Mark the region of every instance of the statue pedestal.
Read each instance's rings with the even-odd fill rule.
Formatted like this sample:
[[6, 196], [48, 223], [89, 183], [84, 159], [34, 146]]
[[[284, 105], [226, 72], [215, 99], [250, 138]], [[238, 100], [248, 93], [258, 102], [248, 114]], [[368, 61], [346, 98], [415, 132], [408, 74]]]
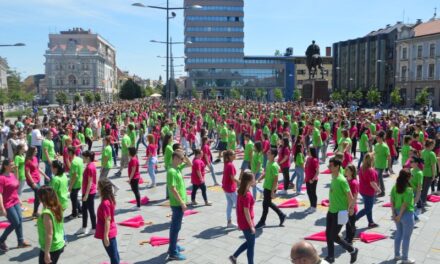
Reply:
[[315, 105], [317, 101], [327, 102], [330, 99], [328, 87], [328, 81], [324, 79], [311, 79], [309, 80], [304, 80], [303, 82], [302, 93], [302, 100], [306, 101], [307, 102], [311, 102]]

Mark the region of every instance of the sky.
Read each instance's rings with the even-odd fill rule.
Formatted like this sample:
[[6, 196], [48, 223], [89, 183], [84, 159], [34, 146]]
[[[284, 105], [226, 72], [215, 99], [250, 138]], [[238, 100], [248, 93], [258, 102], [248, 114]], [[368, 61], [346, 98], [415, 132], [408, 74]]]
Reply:
[[[44, 73], [44, 54], [47, 48], [49, 34], [75, 27], [90, 29], [104, 37], [116, 48], [117, 66], [121, 69], [145, 78], [158, 79], [159, 75], [165, 75], [165, 59], [157, 58], [158, 54], [165, 57], [166, 45], [150, 43], [150, 40], [165, 41], [166, 17], [165, 11], [131, 6], [134, 2], [139, 1], [145, 4], [161, 6], [166, 4], [165, 0], [6, 0], [0, 0], [0, 44], [25, 43], [26, 47], [0, 47], [0, 56], [7, 58], [10, 68], [19, 72], [22, 76]], [[400, 21], [413, 23], [417, 19], [428, 20], [434, 15], [434, 8], [438, 6], [440, 18], [440, 0], [281, 0], [245, 0], [245, 55], [273, 55], [276, 49], [283, 51], [288, 47], [293, 47], [295, 55], [303, 55], [310, 42], [314, 40], [321, 46], [321, 50], [335, 42], [361, 37], [372, 31]], [[177, 17], [170, 22], [170, 34], [174, 41], [183, 41], [183, 11], [177, 11]], [[173, 45], [174, 56], [183, 56], [183, 45]], [[170, 6], [182, 7], [184, 0], [170, 0]], [[176, 60], [174, 65], [183, 64], [183, 60]], [[176, 76], [185, 74], [176, 69]]]

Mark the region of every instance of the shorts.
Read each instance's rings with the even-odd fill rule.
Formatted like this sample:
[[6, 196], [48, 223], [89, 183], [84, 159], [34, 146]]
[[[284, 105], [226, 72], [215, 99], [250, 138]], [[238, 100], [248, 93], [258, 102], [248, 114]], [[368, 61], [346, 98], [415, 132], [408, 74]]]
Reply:
[[221, 151], [225, 151], [227, 148], [227, 142], [224, 142], [220, 141], [218, 145], [218, 150]]
[[251, 169], [250, 168], [250, 162], [245, 160], [244, 159], [241, 166], [241, 170]]
[[128, 155], [121, 155], [121, 159], [120, 164], [121, 164], [121, 168], [126, 168], [128, 165], [129, 159]]

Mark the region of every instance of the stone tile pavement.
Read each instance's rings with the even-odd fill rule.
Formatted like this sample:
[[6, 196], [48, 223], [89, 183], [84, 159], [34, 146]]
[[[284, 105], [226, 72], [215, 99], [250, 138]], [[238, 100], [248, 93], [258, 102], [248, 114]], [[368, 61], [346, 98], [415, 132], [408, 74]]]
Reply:
[[[118, 225], [118, 246], [123, 263], [137, 264], [144, 263], [165, 263], [167, 256], [167, 246], [152, 247], [148, 244], [140, 245], [139, 241], [148, 240], [152, 236], [168, 237], [170, 210], [165, 201], [165, 174], [162, 166], [158, 175], [158, 187], [154, 189], [147, 189], [145, 184], [141, 185], [141, 196], [148, 196], [152, 201], [138, 212], [130, 210], [133, 205], [127, 202], [134, 198], [127, 181], [127, 170], [123, 172], [122, 177], [112, 179], [122, 189], [118, 192], [116, 221], [120, 222], [136, 215], [142, 215], [146, 222], [152, 221], [154, 224], [135, 229]], [[244, 240], [241, 231], [226, 228], [226, 200], [220, 188], [210, 187], [207, 195], [213, 203], [212, 207], [199, 206], [193, 209], [199, 211], [198, 214], [185, 217], [180, 235], [181, 243], [186, 249], [187, 263], [196, 264], [220, 264], [229, 263], [228, 258]], [[290, 263], [289, 255], [291, 244], [313, 233], [325, 230], [325, 217], [327, 208], [320, 206], [315, 214], [307, 215], [303, 212], [309, 205], [306, 194], [298, 197], [302, 204], [299, 208], [281, 209], [289, 216], [284, 227], [278, 227], [278, 219], [273, 212], [269, 212], [266, 228], [258, 232], [255, 250], [255, 262], [269, 264]], [[412, 236], [410, 252], [410, 257], [416, 259], [417, 263], [434, 264], [440, 263], [440, 204], [431, 204], [430, 208], [421, 218]], [[380, 198], [374, 209], [374, 219], [380, 226], [370, 231], [386, 234], [390, 238], [369, 244], [356, 241], [355, 246], [359, 248], [359, 258], [357, 263], [367, 264], [380, 263], [393, 263], [393, 243], [392, 236], [396, 226], [390, 219], [390, 210], [380, 205], [389, 198]], [[59, 263], [65, 264], [88, 263], [95, 264], [109, 262], [101, 241], [89, 236], [76, 236], [75, 232], [81, 227], [82, 219], [76, 219], [64, 224], [69, 243], [61, 257]], [[25, 249], [10, 249], [6, 254], [0, 255], [0, 263], [37, 263], [39, 250], [36, 228], [36, 221], [27, 218], [24, 223], [24, 238], [32, 243], [32, 247]], [[331, 176], [322, 174], [319, 179], [318, 188], [318, 201], [328, 198], [328, 184]], [[349, 263], [349, 254], [343, 252], [340, 247], [336, 246], [337, 263]], [[322, 256], [326, 256], [326, 244], [322, 242], [313, 242]], [[12, 248], [17, 244], [15, 233], [11, 233], [6, 244]], [[262, 208], [261, 201], [257, 201], [255, 206], [256, 222], [261, 215]], [[366, 230], [367, 222], [365, 217], [356, 224], [360, 231]], [[216, 164], [217, 180], [221, 181], [223, 164]], [[389, 191], [396, 177], [392, 176], [384, 181]], [[23, 203], [29, 209], [23, 213], [26, 218], [30, 216], [32, 204]], [[144, 180], [149, 179], [146, 169], [141, 167], [141, 174]], [[24, 193], [23, 200], [33, 196], [28, 188]], [[238, 263], [248, 263], [244, 254], [238, 258]], [[212, 185], [212, 177], [207, 173], [206, 180], [208, 186]], [[280, 202], [292, 196], [291, 189], [288, 196], [276, 198]], [[241, 158], [235, 161], [237, 170], [241, 164]], [[100, 144], [95, 143], [94, 151], [100, 151]], [[197, 200], [202, 201], [200, 191]], [[95, 207], [99, 205], [99, 200], [95, 200]], [[188, 175], [190, 168], [183, 171]], [[70, 207], [65, 213], [70, 215]], [[327, 168], [322, 164], [321, 171]], [[142, 147], [140, 153], [146, 153]], [[110, 175], [117, 171], [112, 169]], [[190, 188], [189, 179], [186, 185]], [[393, 170], [398, 171], [398, 166]]]

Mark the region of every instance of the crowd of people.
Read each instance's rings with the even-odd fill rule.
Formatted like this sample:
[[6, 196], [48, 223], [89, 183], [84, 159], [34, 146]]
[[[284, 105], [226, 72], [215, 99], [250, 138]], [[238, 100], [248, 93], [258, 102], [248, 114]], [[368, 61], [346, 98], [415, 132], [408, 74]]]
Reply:
[[[112, 264], [120, 262], [117, 244], [117, 229], [114, 218], [116, 205], [115, 196], [121, 187], [109, 179], [111, 169], [118, 169], [114, 176], [127, 177], [136, 202], [134, 210], [141, 210], [140, 181], [140, 156], [145, 157], [150, 181], [149, 188], [155, 188], [158, 180], [166, 181], [166, 195], [172, 211], [168, 253], [170, 260], [185, 260], [184, 249], [178, 242], [183, 216], [188, 207], [198, 205], [196, 194], [200, 188], [204, 206], [215, 206], [208, 198], [206, 172], [211, 174], [213, 185], [221, 186], [226, 200], [225, 228], [237, 228], [243, 232], [245, 241], [228, 259], [234, 264], [242, 252], [246, 251], [248, 263], [254, 263], [257, 230], [265, 227], [270, 207], [277, 215], [280, 227], [284, 226], [286, 215], [272, 200], [277, 196], [307, 196], [311, 206], [304, 212], [312, 215], [317, 209], [320, 164], [327, 164], [331, 180], [328, 196], [329, 204], [326, 220], [327, 257], [320, 259], [311, 244], [301, 241], [292, 248], [291, 263], [335, 263], [334, 243], [338, 244], [350, 254], [350, 263], [356, 262], [359, 250], [353, 244], [357, 223], [363, 216], [367, 216], [368, 228], [379, 227], [373, 216], [375, 202], [382, 197], [390, 197], [391, 207], [390, 214], [396, 225], [394, 258], [403, 263], [416, 263], [409, 256], [409, 247], [412, 231], [421, 214], [428, 210], [427, 195], [439, 191], [438, 171], [440, 150], [440, 128], [435, 119], [422, 116], [403, 115], [396, 112], [369, 111], [344, 109], [328, 104], [314, 106], [292, 103], [264, 103], [236, 101], [183, 101], [169, 114], [161, 101], [123, 101], [95, 106], [81, 106], [52, 108], [44, 113], [5, 121], [1, 129], [0, 216], [5, 216], [10, 224], [0, 237], [0, 251], [7, 252], [6, 239], [15, 230], [19, 248], [29, 247], [30, 243], [24, 240], [21, 196], [24, 188], [32, 189], [34, 196], [32, 217], [36, 218], [40, 250], [39, 263], [57, 263], [67, 244], [63, 222], [83, 218], [77, 234], [92, 234], [101, 240]], [[187, 196], [187, 188], [182, 171], [186, 167], [191, 169], [191, 195]], [[263, 210], [258, 222], [254, 220], [255, 201], [262, 198]], [[385, 181], [392, 174], [398, 175], [392, 190], [385, 190]], [[222, 179], [217, 179], [214, 164], [223, 163]], [[239, 154], [243, 156], [239, 172], [233, 162]], [[93, 144], [103, 145], [100, 151], [92, 151]], [[157, 172], [159, 167], [165, 168], [165, 177]], [[338, 235], [345, 225], [345, 238]], [[100, 202], [95, 211], [95, 200], [99, 197]], [[144, 154], [139, 150], [141, 145], [145, 147]], [[100, 166], [95, 162], [100, 155]], [[360, 200], [363, 208], [358, 210]]]

